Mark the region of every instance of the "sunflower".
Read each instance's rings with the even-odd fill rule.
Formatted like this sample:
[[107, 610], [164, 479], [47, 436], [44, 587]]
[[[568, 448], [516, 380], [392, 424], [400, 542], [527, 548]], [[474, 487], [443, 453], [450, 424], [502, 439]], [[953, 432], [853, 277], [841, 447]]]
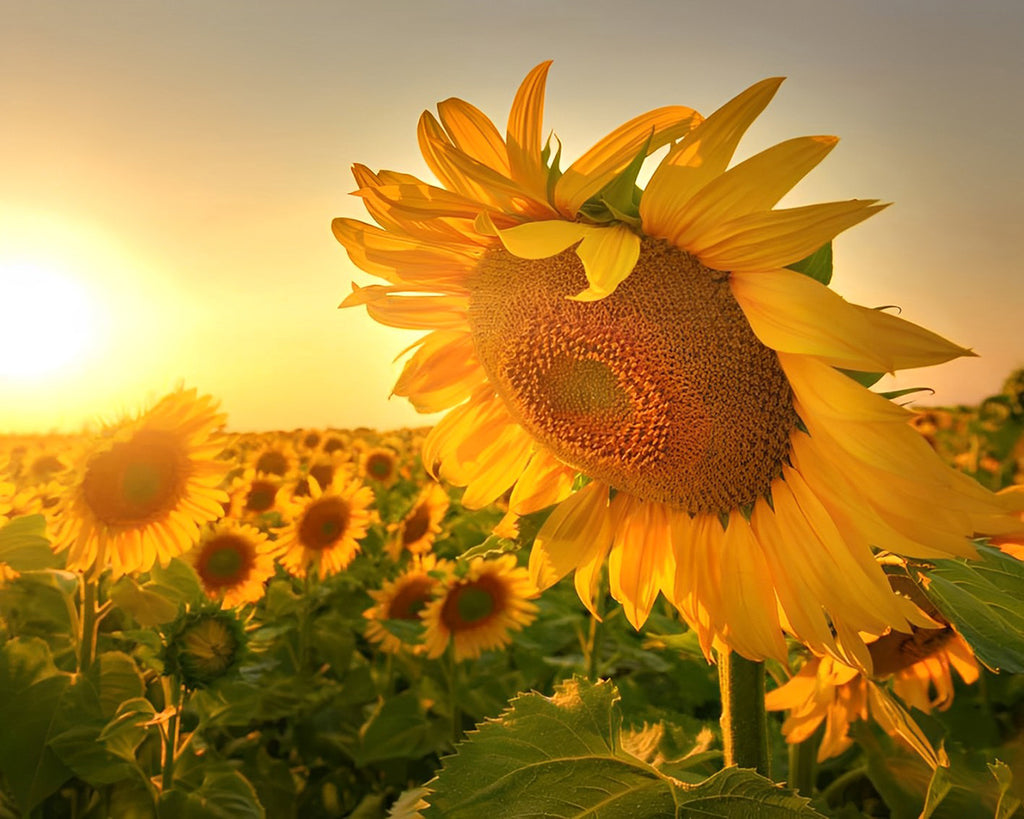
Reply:
[[[430, 331], [415, 346], [393, 390], [424, 412], [449, 411], [424, 442], [424, 466], [465, 490], [463, 503], [472, 509], [490, 503], [511, 487], [510, 509], [523, 515], [557, 503], [533, 544], [529, 570], [542, 589], [574, 571], [579, 596], [591, 610], [601, 568], [607, 560], [611, 592], [638, 628], [662, 591], [697, 631], [706, 654], [717, 640], [750, 658], [785, 657], [784, 630], [820, 652], [850, 656], [859, 631], [911, 630], [915, 609], [892, 591], [872, 557], [872, 546], [920, 557], [974, 554], [970, 536], [1016, 526], [1002, 502], [966, 477], [951, 472], [907, 422], [910, 413], [849, 376], [939, 363], [970, 352], [892, 314], [848, 303], [815, 278], [788, 267], [824, 253], [832, 237], [883, 209], [875, 200], [852, 200], [781, 209], [774, 205], [835, 146], [835, 137], [809, 136], [787, 140], [728, 168], [740, 137], [773, 97], [782, 80], [761, 80], [706, 118], [680, 105], [650, 110], [616, 129], [563, 171], [541, 134], [547, 62], [531, 70], [514, 98], [505, 139], [482, 112], [460, 99], [447, 99], [419, 120], [419, 147], [442, 188], [403, 173], [354, 166], [359, 195], [378, 226], [338, 217], [331, 227], [355, 264], [389, 284], [357, 287], [341, 306], [363, 305], [383, 325]], [[666, 146], [667, 152], [642, 191], [635, 182], [645, 157]], [[578, 472], [590, 481], [573, 493]]]
[[254, 519], [280, 510], [284, 493], [282, 480], [275, 475], [257, 473], [250, 468], [234, 480], [229, 490], [229, 513], [232, 518], [243, 520]]
[[359, 540], [365, 536], [371, 521], [370, 505], [374, 502], [372, 489], [339, 473], [333, 482], [321, 489], [313, 480], [309, 484], [311, 493], [308, 498], [296, 497], [289, 505], [288, 512], [291, 522], [282, 530], [277, 542], [281, 551], [280, 562], [288, 572], [298, 577], [305, 577], [309, 567], [317, 568], [320, 578], [337, 573], [347, 567], [360, 549]]
[[430, 551], [436, 537], [441, 531], [441, 523], [447, 513], [450, 503], [448, 495], [444, 488], [432, 480], [421, 490], [412, 507], [403, 520], [393, 527], [394, 537], [389, 551], [396, 561], [404, 549], [413, 554], [422, 554]]
[[276, 476], [283, 479], [296, 468], [297, 456], [292, 446], [280, 440], [275, 440], [266, 444], [254, 452], [250, 461], [250, 465], [258, 475]]
[[383, 486], [390, 486], [397, 479], [398, 467], [397, 457], [393, 449], [382, 447], [375, 447], [370, 449], [364, 454], [361, 464], [364, 477]]
[[55, 511], [54, 551], [67, 551], [67, 568], [74, 571], [100, 571], [111, 568], [115, 577], [128, 572], [149, 570], [158, 560], [163, 565], [192, 546], [202, 525], [221, 517], [227, 497], [218, 487], [228, 467], [216, 459], [222, 444], [215, 431], [224, 424], [225, 416], [216, 412], [216, 404], [210, 396], [198, 396], [195, 390], [179, 390], [162, 398], [154, 407], [135, 419], [126, 419], [98, 436], [97, 446], [89, 452]]
[[275, 572], [275, 545], [258, 529], [232, 521], [223, 521], [206, 529], [197, 546], [187, 555], [200, 579], [203, 588], [208, 597], [221, 600], [223, 606], [229, 608], [259, 600], [264, 595], [264, 584]]
[[500, 648], [511, 643], [511, 632], [520, 630], [535, 619], [537, 608], [530, 600], [538, 593], [525, 568], [517, 567], [515, 555], [507, 554], [493, 560], [473, 558], [464, 576], [453, 579], [443, 587], [443, 591], [424, 608], [421, 615], [426, 626], [425, 641], [427, 657], [438, 658], [452, 642], [455, 661], [478, 658], [483, 651]]
[[415, 558], [409, 567], [394, 580], [386, 581], [380, 590], [368, 592], [377, 603], [362, 613], [367, 622], [365, 636], [387, 653], [397, 653], [403, 650], [411, 650], [417, 653], [424, 649], [421, 645], [411, 645], [390, 630], [383, 621], [394, 620], [420, 622], [420, 611], [434, 596], [435, 590], [452, 571], [455, 566], [450, 561], [438, 560], [434, 555], [423, 555]]
[[925, 713], [935, 708], [945, 711], [953, 701], [952, 667], [967, 684], [975, 682], [979, 675], [978, 665], [967, 642], [949, 626], [936, 629], [916, 629], [909, 635], [893, 631], [868, 644], [874, 663], [874, 678], [831, 657], [812, 657], [786, 684], [766, 694], [766, 709], [790, 711], [782, 729], [788, 743], [798, 743], [807, 740], [824, 721], [826, 727], [817, 753], [819, 762], [841, 753], [852, 744], [848, 729], [853, 722], [873, 717], [886, 732], [905, 741], [927, 760], [935, 759], [935, 753], [923, 735], [880, 686], [878, 680], [892, 680], [892, 689], [903, 702]]

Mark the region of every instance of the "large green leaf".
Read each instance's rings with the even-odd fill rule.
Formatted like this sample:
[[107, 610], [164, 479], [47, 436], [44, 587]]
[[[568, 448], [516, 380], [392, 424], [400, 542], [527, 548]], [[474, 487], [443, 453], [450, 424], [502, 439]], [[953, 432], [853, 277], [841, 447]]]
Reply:
[[71, 687], [71, 675], [59, 671], [54, 667], [47, 644], [40, 639], [15, 639], [0, 647], [0, 766], [12, 794], [25, 815], [57, 789], [71, 776], [72, 772], [47, 745], [61, 730], [60, 704]]
[[19, 572], [40, 570], [61, 565], [61, 561], [51, 550], [48, 539], [45, 535], [45, 518], [41, 515], [28, 515], [15, 518], [0, 529], [0, 563], [5, 563]]
[[132, 616], [138, 624], [144, 627], [150, 627], [170, 622], [177, 616], [179, 609], [178, 601], [170, 599], [165, 595], [144, 586], [140, 586], [133, 578], [124, 575], [109, 589], [109, 598], [118, 607]]
[[972, 647], [978, 659], [994, 670], [1002, 669], [1014, 673], [1024, 673], [1024, 563], [991, 546], [978, 546], [980, 560], [937, 560], [933, 568], [920, 575], [926, 593], [948, 620], [953, 623]]
[[576, 678], [559, 686], [551, 698], [535, 694], [519, 695], [498, 719], [487, 721], [460, 746], [456, 755], [445, 759], [442, 771], [430, 784], [424, 816], [451, 819], [498, 819], [531, 816], [559, 818], [621, 819], [694, 816], [783, 818], [819, 815], [803, 800], [751, 772], [728, 768], [697, 785], [687, 786], [625, 750], [620, 740], [621, 720], [616, 687], [608, 681], [594, 684]]
[[211, 762], [196, 772], [200, 778], [197, 787], [192, 788], [188, 780], [175, 780], [175, 786], [160, 795], [158, 812], [160, 819], [265, 819], [266, 815], [253, 786], [243, 775], [224, 764]]

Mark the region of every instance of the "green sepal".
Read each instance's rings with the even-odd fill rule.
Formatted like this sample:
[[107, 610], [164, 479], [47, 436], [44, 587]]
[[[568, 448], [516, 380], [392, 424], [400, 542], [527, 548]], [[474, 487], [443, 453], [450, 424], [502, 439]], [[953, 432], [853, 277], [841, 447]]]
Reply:
[[580, 212], [594, 222], [603, 223], [614, 221], [623, 222], [640, 229], [639, 203], [642, 191], [636, 184], [639, 173], [648, 154], [654, 133], [653, 128], [651, 133], [639, 151], [623, 170], [580, 208]]
[[881, 373], [865, 372], [840, 368], [835, 368], [840, 372], [854, 380], [863, 386], [869, 388], [879, 381], [885, 374]]
[[830, 283], [833, 272], [833, 256], [832, 243], [828, 242], [813, 253], [799, 261], [787, 266], [787, 268], [808, 276], [826, 285]]

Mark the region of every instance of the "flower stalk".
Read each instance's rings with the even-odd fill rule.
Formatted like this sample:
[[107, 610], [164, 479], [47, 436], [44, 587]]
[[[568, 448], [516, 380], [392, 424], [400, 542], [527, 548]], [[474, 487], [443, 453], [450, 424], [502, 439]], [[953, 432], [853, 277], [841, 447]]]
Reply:
[[765, 704], [765, 671], [763, 663], [749, 660], [731, 651], [719, 655], [718, 663], [722, 708], [721, 725], [726, 765], [752, 769], [766, 778], [771, 776]]

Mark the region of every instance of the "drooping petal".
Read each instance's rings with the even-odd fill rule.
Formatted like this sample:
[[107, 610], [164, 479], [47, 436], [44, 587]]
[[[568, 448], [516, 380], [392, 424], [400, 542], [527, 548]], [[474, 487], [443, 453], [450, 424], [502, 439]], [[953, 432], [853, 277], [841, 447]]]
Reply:
[[531, 577], [539, 589], [548, 588], [577, 567], [587, 562], [593, 554], [607, 549], [611, 534], [609, 528], [608, 486], [598, 481], [593, 481], [555, 507], [538, 533], [531, 549], [529, 565]]
[[580, 241], [594, 229], [579, 223], [560, 220], [547, 220], [527, 223], [496, 232], [506, 250], [519, 258], [536, 260], [554, 256]]
[[641, 242], [640, 237], [626, 225], [617, 223], [608, 227], [589, 231], [578, 246], [576, 251], [583, 264], [589, 288], [569, 298], [583, 302], [600, 300], [611, 294], [632, 272], [639, 257]]
[[476, 356], [471, 334], [455, 330], [440, 330], [429, 334], [416, 343], [418, 348], [406, 363], [393, 389], [393, 394], [408, 398], [418, 412], [428, 413], [447, 409], [460, 403], [471, 395], [473, 391], [488, 379]]
[[517, 482], [509, 501], [509, 509], [519, 515], [526, 515], [567, 499], [571, 493], [576, 471], [563, 464], [541, 447], [536, 451]]
[[674, 561], [667, 509], [661, 504], [635, 499], [619, 494], [627, 504], [615, 533], [609, 559], [609, 583], [612, 596], [621, 603], [626, 617], [638, 630], [647, 619], [661, 588], [669, 584], [669, 579], [674, 577]]

